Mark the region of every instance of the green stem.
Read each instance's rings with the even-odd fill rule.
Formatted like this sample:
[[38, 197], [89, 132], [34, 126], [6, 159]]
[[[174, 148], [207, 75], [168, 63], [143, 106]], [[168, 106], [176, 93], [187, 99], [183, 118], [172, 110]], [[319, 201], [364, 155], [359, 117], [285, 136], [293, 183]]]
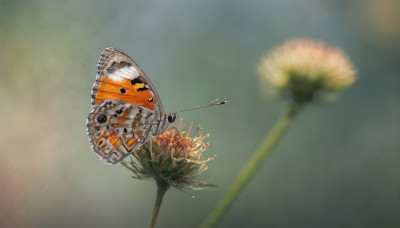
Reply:
[[279, 141], [290, 125], [298, 113], [304, 105], [303, 103], [299, 103], [293, 102], [284, 116], [281, 117], [274, 127], [266, 137], [259, 148], [252, 156], [247, 163], [242, 169], [240, 173], [235, 181], [223, 198], [202, 225], [202, 227], [207, 228], [211, 228], [216, 226], [220, 221], [235, 201], [238, 196], [243, 189], [259, 168], [274, 147]]
[[165, 194], [169, 187], [169, 184], [162, 180], [156, 180], [157, 186], [157, 194], [152, 217], [150, 223], [149, 228], [154, 228], [158, 215], [161, 205], [163, 198]]

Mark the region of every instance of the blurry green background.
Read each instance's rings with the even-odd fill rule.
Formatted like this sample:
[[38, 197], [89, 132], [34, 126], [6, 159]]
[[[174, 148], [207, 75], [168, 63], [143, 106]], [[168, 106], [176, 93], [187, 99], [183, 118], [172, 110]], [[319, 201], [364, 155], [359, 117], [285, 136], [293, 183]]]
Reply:
[[200, 124], [211, 136], [206, 156], [218, 156], [199, 179], [218, 185], [216, 189], [198, 192], [170, 190], [167, 194], [158, 219], [157, 227], [197, 227], [231, 184], [242, 166], [286, 107], [288, 102], [268, 99], [261, 92], [255, 68], [262, 54], [290, 39], [307, 37], [322, 40], [347, 52], [358, 72], [358, 81], [334, 104], [309, 106], [299, 117], [283, 140], [244, 191], [222, 222], [221, 227], [400, 227], [400, 2], [396, 0], [333, 1], [295, 0], [246, 1], [242, 0], [207, 1], [93, 1], [68, 0], [64, 1], [21, 1], [1, 0], [0, 5], [0, 107], [0, 227], [146, 227], [150, 219], [156, 191], [155, 182], [133, 180], [126, 169], [119, 165], [107, 166], [97, 159], [89, 147], [85, 123], [90, 109], [90, 94], [100, 53], [105, 47], [114, 46], [129, 54], [151, 78], [161, 97], [166, 111], [174, 111], [208, 102], [216, 98], [229, 100], [228, 105], [183, 113], [179, 116]]

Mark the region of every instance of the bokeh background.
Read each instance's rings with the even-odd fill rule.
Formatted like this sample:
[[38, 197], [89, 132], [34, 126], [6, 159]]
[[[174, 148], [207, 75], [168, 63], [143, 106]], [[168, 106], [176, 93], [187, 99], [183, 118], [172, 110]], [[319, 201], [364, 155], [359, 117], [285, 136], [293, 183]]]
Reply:
[[299, 117], [288, 133], [251, 182], [222, 222], [220, 227], [400, 227], [400, 2], [396, 0], [323, 1], [311, 0], [292, 0], [246, 1], [242, 0], [204, 1], [123, 1], [68, 0], [62, 1], [22, 1], [0, 0], [0, 7], [0, 157], [0, 227], [146, 227], [150, 219], [156, 191], [155, 182], [133, 180], [126, 169], [119, 165], [107, 166], [97, 159], [89, 147], [85, 123], [90, 109], [90, 94], [100, 53], [106, 46], [116, 46], [131, 56], [152, 80], [162, 98], [166, 111], [174, 111], [208, 102], [216, 98], [230, 100], [226, 106], [198, 110], [180, 114], [187, 121], [195, 121], [211, 134], [207, 156], [218, 156], [209, 165], [209, 169], [198, 179], [219, 185], [216, 189], [198, 192], [171, 190], [167, 193], [157, 223], [157, 227], [197, 227], [224, 194], [240, 169], [287, 106], [287, 101], [267, 99], [261, 91], [255, 67], [264, 53], [290, 39], [306, 37], [323, 40], [333, 46], [343, 48], [352, 60], [358, 73], [358, 81], [334, 104], [316, 104], [308, 107]]

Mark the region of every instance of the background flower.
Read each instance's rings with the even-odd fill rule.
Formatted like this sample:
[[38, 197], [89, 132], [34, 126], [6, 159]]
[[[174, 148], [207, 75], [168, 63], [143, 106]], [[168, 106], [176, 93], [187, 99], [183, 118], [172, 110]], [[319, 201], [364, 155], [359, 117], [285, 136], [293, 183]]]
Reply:
[[311, 100], [319, 92], [326, 91], [330, 92], [344, 89], [351, 85], [355, 80], [355, 72], [350, 61], [345, 53], [339, 49], [326, 46], [323, 42], [309, 39], [302, 39], [288, 42], [277, 48], [263, 57], [258, 67], [258, 72], [262, 79], [266, 80], [274, 87], [284, 93], [289, 93], [293, 99], [303, 102]]

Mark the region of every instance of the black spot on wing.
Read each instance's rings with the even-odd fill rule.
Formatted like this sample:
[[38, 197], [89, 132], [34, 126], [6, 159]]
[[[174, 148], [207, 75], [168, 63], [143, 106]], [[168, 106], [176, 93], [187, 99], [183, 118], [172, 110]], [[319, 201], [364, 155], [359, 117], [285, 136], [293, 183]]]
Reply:
[[102, 114], [97, 117], [97, 121], [101, 124], [106, 122], [107, 120], [107, 115], [103, 114]]
[[149, 89], [145, 87], [144, 87], [140, 88], [138, 88], [137, 91], [144, 91]]
[[135, 79], [131, 80], [131, 84], [134, 85], [138, 83], [144, 83], [138, 78], [133, 78]]

